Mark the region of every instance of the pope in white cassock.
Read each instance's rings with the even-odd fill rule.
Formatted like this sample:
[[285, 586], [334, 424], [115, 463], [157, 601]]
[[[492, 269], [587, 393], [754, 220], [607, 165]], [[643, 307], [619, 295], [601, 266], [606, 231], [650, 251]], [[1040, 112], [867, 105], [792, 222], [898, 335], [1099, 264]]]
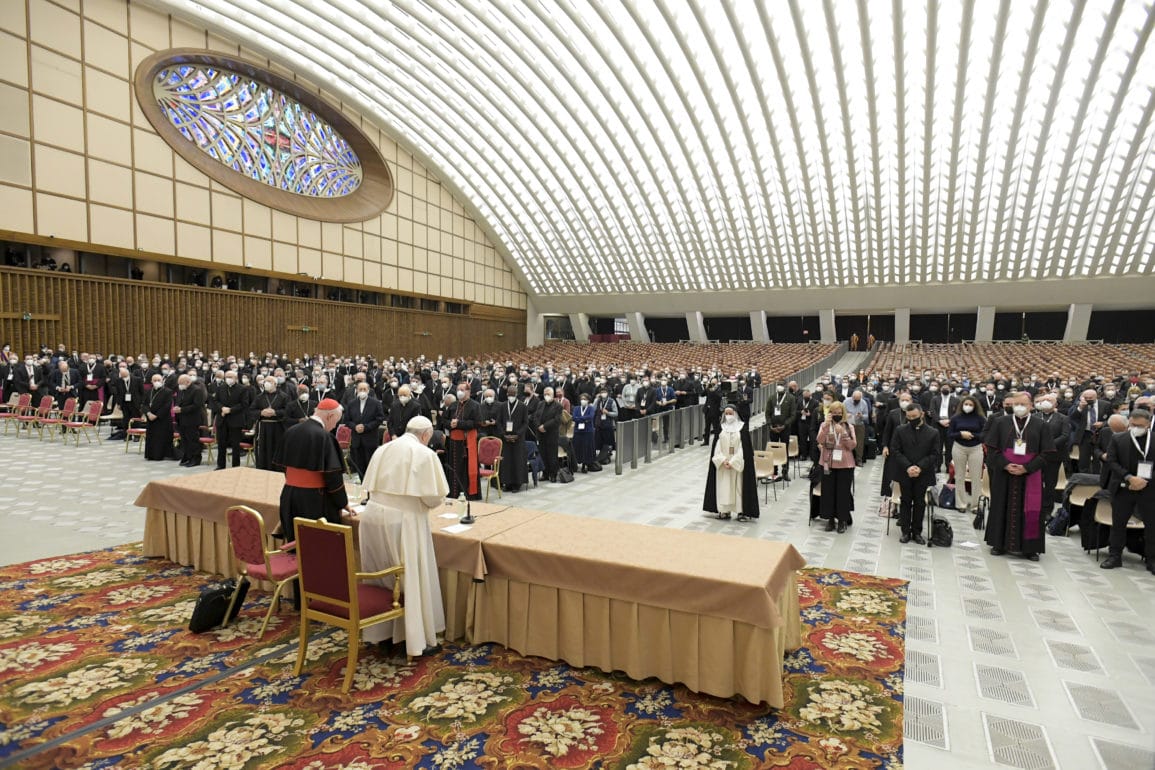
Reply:
[[[449, 488], [440, 459], [427, 445], [433, 433], [433, 425], [426, 417], [418, 416], [410, 420], [403, 435], [377, 449], [370, 460], [361, 486], [369, 495], [369, 501], [360, 517], [360, 552], [363, 571], [376, 571], [400, 564], [404, 565], [402, 592], [405, 611], [402, 618], [368, 627], [363, 634], [365, 641], [372, 643], [383, 641], [391, 635], [394, 642], [405, 642], [408, 656], [420, 656], [426, 649], [437, 645], [437, 634], [445, 630], [445, 618], [428, 513], [444, 503]], [[392, 577], [379, 582], [385, 587], [392, 587]]]

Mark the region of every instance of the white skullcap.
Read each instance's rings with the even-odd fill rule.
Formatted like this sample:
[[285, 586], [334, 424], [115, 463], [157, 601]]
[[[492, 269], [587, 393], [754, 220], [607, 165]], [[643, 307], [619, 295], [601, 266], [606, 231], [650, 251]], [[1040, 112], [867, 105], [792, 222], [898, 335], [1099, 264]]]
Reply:
[[406, 432], [419, 436], [425, 432], [433, 429], [433, 423], [427, 418], [421, 415], [419, 415], [410, 419], [406, 426]]

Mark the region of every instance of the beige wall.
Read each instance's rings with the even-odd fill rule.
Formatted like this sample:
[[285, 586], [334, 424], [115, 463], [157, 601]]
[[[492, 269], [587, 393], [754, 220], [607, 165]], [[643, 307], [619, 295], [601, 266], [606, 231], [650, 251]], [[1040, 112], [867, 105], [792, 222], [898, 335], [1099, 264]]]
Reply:
[[447, 190], [394, 141], [342, 105], [343, 111], [379, 148], [395, 178], [396, 195], [388, 210], [370, 221], [349, 225], [303, 219], [245, 200], [194, 169], [160, 139], [136, 106], [130, 83], [136, 65], [154, 51], [178, 47], [206, 48], [257, 61], [305, 86], [336, 106], [337, 100], [254, 53], [176, 19], [122, 0], [0, 0], [0, 230], [42, 238], [52, 237], [114, 249], [140, 250], [157, 256], [211, 261], [228, 270], [243, 266], [289, 275], [303, 274], [373, 287], [517, 309], [526, 308], [526, 293], [487, 237]]

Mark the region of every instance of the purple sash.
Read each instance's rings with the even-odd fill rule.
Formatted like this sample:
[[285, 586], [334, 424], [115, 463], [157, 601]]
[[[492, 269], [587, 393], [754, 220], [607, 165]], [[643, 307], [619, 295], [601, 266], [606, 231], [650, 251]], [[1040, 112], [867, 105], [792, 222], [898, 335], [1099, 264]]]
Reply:
[[[1024, 533], [1024, 539], [1033, 540], [1041, 538], [1041, 517], [1043, 492], [1041, 471], [1026, 474], [1024, 478], [1024, 520], [1023, 525]], [[1024, 466], [1036, 457], [1036, 453], [1029, 453], [1025, 455], [1014, 454], [1013, 449], [1003, 449], [1003, 455], [1010, 462]]]

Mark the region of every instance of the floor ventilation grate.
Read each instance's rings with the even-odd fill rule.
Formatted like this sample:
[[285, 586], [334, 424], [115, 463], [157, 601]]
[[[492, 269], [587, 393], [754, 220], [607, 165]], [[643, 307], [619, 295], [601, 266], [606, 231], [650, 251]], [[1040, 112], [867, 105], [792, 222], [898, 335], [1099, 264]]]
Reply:
[[949, 750], [949, 743], [947, 734], [944, 707], [942, 703], [907, 695], [904, 699], [904, 739], [946, 750]]
[[992, 759], [999, 764], [1024, 770], [1049, 770], [1057, 767], [1046, 733], [1041, 726], [1016, 720], [984, 714]]
[[1029, 706], [1034, 707], [1035, 703], [1025, 676], [1020, 672], [1009, 669], [981, 664], [975, 664], [975, 671], [981, 696], [986, 698], [1020, 706]]
[[941, 688], [942, 684], [941, 667], [939, 656], [933, 653], [908, 648], [906, 654], [905, 680], [919, 684]]
[[972, 651], [1003, 657], [1018, 658], [1017, 650], [1012, 637], [1009, 633], [997, 629], [968, 626]]
[[1070, 682], [1064, 682], [1076, 710], [1081, 718], [1091, 721], [1123, 728], [1138, 730], [1139, 727], [1123, 700], [1113, 691], [1098, 687]]

